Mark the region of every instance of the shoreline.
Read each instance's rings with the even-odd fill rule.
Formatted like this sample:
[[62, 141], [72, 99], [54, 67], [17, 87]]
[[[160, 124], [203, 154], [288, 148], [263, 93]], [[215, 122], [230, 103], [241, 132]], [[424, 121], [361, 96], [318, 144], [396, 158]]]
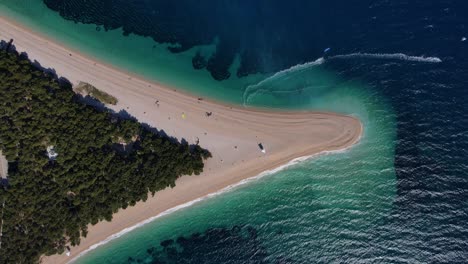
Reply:
[[[92, 57], [92, 55], [89, 55], [70, 46], [62, 41], [53, 39], [46, 34], [40, 32], [36, 32], [21, 23], [14, 20], [14, 18], [7, 17], [3, 17], [0, 12], [0, 24], [7, 23], [25, 32], [35, 35], [40, 39], [44, 40], [46, 44], [50, 43], [65, 48], [70, 54], [79, 56], [90, 63], [95, 63], [95, 66], [101, 66], [122, 73], [136, 81], [142, 81], [151, 85], [147, 88], [163, 87], [176, 93], [179, 93], [189, 97], [196, 98], [203, 97], [204, 100], [229, 107], [239, 107], [240, 105], [230, 102], [223, 101], [209, 97], [205, 97], [206, 95], [164, 84], [153, 79], [150, 79], [141, 74], [127, 70], [126, 68], [111, 64], [101, 59]], [[285, 112], [278, 109], [265, 107], [247, 107], [245, 108], [261, 111], [272, 111]], [[40, 61], [38, 61], [43, 68], [48, 70], [51, 69], [55, 69], [54, 67], [46, 66]], [[62, 73], [56, 72], [59, 77], [65, 77]], [[71, 82], [74, 86], [78, 84], [69, 79], [66, 79]], [[7, 41], [10, 40], [3, 39], [0, 33], [0, 41], [3, 40]], [[24, 51], [24, 52], [28, 54], [28, 58], [31, 60], [28, 51]], [[13, 40], [12, 46], [16, 46]], [[23, 51], [17, 51], [20, 53]]]
[[[66, 78], [75, 86], [80, 81], [88, 82], [99, 89], [116, 97], [119, 101], [116, 106], [108, 107], [117, 112], [123, 110], [135, 117], [140, 122], [155, 127], [180, 140], [185, 139], [191, 144], [200, 139], [200, 145], [212, 152], [213, 157], [205, 162], [204, 172], [198, 176], [185, 176], [177, 180], [176, 187], [158, 192], [145, 202], [138, 202], [135, 206], [120, 210], [114, 215], [111, 222], [100, 222], [93, 226], [89, 225], [87, 238], [81, 238], [81, 244], [72, 248], [70, 257], [63, 255], [42, 256], [42, 263], [66, 263], [77, 258], [81, 254], [110, 237], [146, 221], [152, 221], [162, 214], [184, 205], [222, 191], [227, 188], [232, 189], [248, 179], [254, 179], [268, 171], [276, 172], [276, 168], [283, 168], [292, 162], [306, 159], [332, 151], [341, 151], [350, 147], [359, 141], [363, 131], [362, 123], [356, 117], [326, 112], [295, 112], [273, 109], [245, 108], [204, 98], [200, 102], [195, 95], [146, 80], [135, 74], [129, 74], [117, 68], [86, 56], [58, 44], [7, 19], [0, 17], [0, 38], [5, 40], [14, 39], [13, 44], [19, 52], [26, 51], [30, 60], [40, 62], [42, 67], [56, 70], [57, 74]], [[267, 154], [260, 153], [258, 146], [259, 142], [265, 146]], [[205, 116], [207, 112], [212, 112], [213, 116]]]
[[[343, 153], [358, 144], [357, 142], [355, 145], [348, 146], [344, 148], [330, 151], [324, 151], [307, 156], [299, 157], [292, 160], [287, 163], [275, 168], [262, 172], [258, 175], [246, 178], [236, 183], [227, 186], [217, 191], [195, 199], [186, 203], [171, 208], [134, 225], [126, 228], [114, 234], [82, 251], [75, 257], [66, 263], [73, 263], [90, 252], [95, 250], [95, 249], [123, 236], [154, 221], [162, 217], [169, 215], [178, 211], [192, 206], [198, 203], [216, 196], [221, 195], [241, 186], [262, 178], [284, 170], [305, 161], [322, 156]], [[360, 138], [356, 141], [359, 142]]]

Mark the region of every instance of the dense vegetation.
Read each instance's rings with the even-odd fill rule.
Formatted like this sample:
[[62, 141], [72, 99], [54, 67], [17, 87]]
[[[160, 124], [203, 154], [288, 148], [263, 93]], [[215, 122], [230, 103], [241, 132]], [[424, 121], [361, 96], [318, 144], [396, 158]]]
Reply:
[[84, 95], [88, 95], [96, 99], [102, 103], [107, 104], [116, 105], [118, 101], [115, 97], [105, 92], [100, 90], [88, 83], [84, 82], [80, 82], [74, 89], [76, 92]]
[[[78, 97], [67, 84], [63, 84], [40, 70], [35, 69], [27, 58], [0, 50], [0, 148], [9, 162], [8, 183], [0, 187], [0, 206], [4, 200], [3, 219], [3, 234], [1, 238], [0, 263], [33, 263], [39, 261], [40, 254], [51, 254], [63, 252], [68, 244], [74, 245], [80, 243], [80, 236], [86, 236], [88, 223], [94, 224], [102, 220], [111, 220], [113, 212], [148, 198], [148, 194], [174, 185], [177, 178], [183, 175], [198, 174], [203, 171], [203, 160], [210, 157], [210, 153], [197, 146], [181, 144], [151, 132], [134, 121], [120, 119], [107, 112], [102, 112], [78, 102]], [[48, 146], [54, 146], [58, 155], [55, 160], [49, 160], [46, 150]]]

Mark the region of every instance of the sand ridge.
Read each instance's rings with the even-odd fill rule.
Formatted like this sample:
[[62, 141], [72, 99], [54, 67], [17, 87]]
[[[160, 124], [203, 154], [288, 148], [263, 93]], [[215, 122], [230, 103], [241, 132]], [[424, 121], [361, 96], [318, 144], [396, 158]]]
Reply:
[[[176, 187], [158, 192], [156, 196], [115, 214], [111, 222], [101, 222], [94, 226], [90, 226], [88, 236], [81, 241], [81, 245], [72, 248], [70, 258], [63, 254], [43, 258], [43, 263], [66, 263], [91, 246], [124, 229], [132, 226], [169, 209], [215, 192], [240, 181], [257, 175], [264, 171], [278, 167], [296, 158], [311, 155], [325, 151], [345, 149], [358, 142], [362, 132], [362, 125], [356, 117], [324, 112], [286, 112], [238, 107], [213, 101], [205, 98], [201, 100], [195, 96], [165, 87], [92, 59], [31, 31], [0, 16], [0, 39], [7, 41], [13, 39], [16, 50], [27, 52], [31, 60], [38, 60], [42, 66], [52, 68], [76, 85], [81, 81], [87, 82], [119, 99], [118, 105], [110, 107], [116, 111], [125, 110], [140, 121], [162, 130], [171, 136], [193, 143], [198, 141], [201, 146], [211, 151], [214, 156], [206, 162], [203, 175], [182, 177], [176, 183]], [[259, 148], [259, 142], [265, 147], [266, 153], [262, 153]]]

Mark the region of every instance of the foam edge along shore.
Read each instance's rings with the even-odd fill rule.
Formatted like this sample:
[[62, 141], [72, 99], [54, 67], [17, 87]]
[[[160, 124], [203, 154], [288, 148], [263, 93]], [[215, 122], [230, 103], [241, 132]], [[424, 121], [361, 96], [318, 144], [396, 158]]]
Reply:
[[359, 144], [364, 133], [363, 126], [361, 122], [361, 133], [352, 144], [341, 149], [323, 151], [306, 156], [295, 158], [287, 163], [276, 168], [264, 171], [257, 175], [242, 180], [234, 184], [228, 185], [220, 190], [179, 205], [171, 208], [132, 226], [126, 228], [89, 247], [89, 248], [83, 251], [68, 262], [68, 263], [72, 263], [76, 261], [81, 257], [101, 246], [102, 246], [134, 230], [144, 226], [160, 218], [185, 208], [189, 207], [198, 203], [225, 193], [234, 190], [234, 189], [259, 179], [289, 168], [300, 163], [320, 156], [343, 153]]

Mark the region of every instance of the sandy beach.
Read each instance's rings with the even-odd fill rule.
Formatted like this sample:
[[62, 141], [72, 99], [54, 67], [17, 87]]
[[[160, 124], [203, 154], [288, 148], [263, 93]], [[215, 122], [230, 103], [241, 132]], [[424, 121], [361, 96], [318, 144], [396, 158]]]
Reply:
[[[88, 248], [112, 235], [169, 209], [215, 192], [244, 179], [255, 176], [264, 171], [275, 168], [299, 157], [308, 156], [325, 151], [340, 150], [355, 144], [361, 136], [362, 126], [359, 120], [350, 116], [321, 112], [283, 112], [244, 108], [215, 102], [205, 98], [201, 100], [195, 96], [158, 85], [82, 55], [75, 51], [66, 48], [49, 39], [34, 33], [0, 16], [0, 39], [6, 41], [13, 39], [13, 43], [19, 52], [25, 51], [31, 60], [40, 62], [43, 67], [55, 69], [58, 75], [66, 78], [75, 85], [82, 81], [87, 82], [117, 98], [118, 105], [110, 107], [116, 111], [124, 110], [139, 120], [167, 133], [168, 135], [194, 143], [198, 140], [201, 146], [211, 151], [213, 157], [206, 162], [203, 174], [198, 176], [186, 176], [179, 179], [175, 188], [158, 192], [156, 196], [115, 214], [111, 222], [101, 222], [94, 226], [90, 226], [88, 236], [82, 240], [80, 245], [71, 249], [71, 256], [57, 255], [43, 258], [43, 263], [66, 263]], [[266, 153], [262, 153], [259, 148], [259, 142], [265, 147]], [[207, 116], [207, 111], [213, 114]]]

